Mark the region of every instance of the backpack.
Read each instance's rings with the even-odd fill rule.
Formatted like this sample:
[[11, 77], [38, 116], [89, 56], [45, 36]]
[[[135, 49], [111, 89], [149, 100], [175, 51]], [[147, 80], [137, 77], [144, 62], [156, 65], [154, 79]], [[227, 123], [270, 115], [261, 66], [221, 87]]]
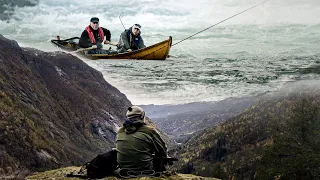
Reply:
[[[75, 174], [72, 173], [67, 175], [67, 177], [78, 177], [82, 178], [99, 179], [104, 178], [104, 177], [113, 175], [113, 171], [116, 170], [117, 166], [117, 154], [116, 150], [112, 150], [108, 152], [103, 154], [100, 154], [89, 162], [85, 163], [81, 168], [78, 174], [79, 175]], [[86, 176], [85, 174], [84, 176], [85, 172], [86, 170]]]

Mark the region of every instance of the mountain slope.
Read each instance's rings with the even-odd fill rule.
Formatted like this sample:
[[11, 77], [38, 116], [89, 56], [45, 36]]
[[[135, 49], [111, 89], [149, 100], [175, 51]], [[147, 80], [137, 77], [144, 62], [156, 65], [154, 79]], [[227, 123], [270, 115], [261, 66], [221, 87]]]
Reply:
[[[319, 81], [307, 81], [291, 84], [277, 93], [265, 95], [263, 99], [258, 103], [237, 116], [220, 125], [207, 129], [202, 133], [194, 137], [186, 144], [178, 149], [175, 155], [181, 159], [179, 163], [175, 164], [175, 168], [181, 172], [186, 173], [191, 173], [204, 176], [216, 177], [224, 179], [228, 178], [241, 179], [252, 179], [256, 178], [258, 168], [263, 165], [258, 163], [265, 155], [266, 147], [270, 147], [274, 144], [272, 136], [286, 132], [293, 127], [284, 129], [277, 128], [282, 124], [286, 124], [293, 119], [298, 119], [297, 116], [308, 116], [312, 112], [304, 111], [299, 111], [295, 110], [302, 102], [306, 102], [320, 109], [320, 92]], [[313, 152], [317, 158], [312, 159], [320, 159], [319, 144], [316, 144], [314, 149], [309, 149], [309, 153]], [[311, 170], [315, 171], [320, 168], [311, 164], [310, 166]], [[318, 126], [312, 126], [312, 128], [318, 128], [317, 131], [320, 132], [320, 127], [318, 122]], [[304, 164], [296, 165], [300, 170]], [[278, 171], [274, 176], [283, 174]], [[277, 146], [286, 147], [283, 143]], [[307, 160], [307, 154], [302, 158]], [[263, 163], [269, 163], [268, 158]], [[282, 168], [288, 166], [284, 163]], [[290, 152], [286, 150], [281, 153]], [[281, 154], [277, 154], [280, 158]]]
[[[48, 180], [52, 179], [59, 180], [69, 180], [70, 178], [64, 176], [72, 172], [78, 172], [80, 168], [81, 167], [67, 167], [65, 168], [64, 168], [48, 171], [42, 173], [38, 173], [31, 176], [27, 177], [27, 180]], [[183, 174], [171, 173], [167, 172], [169, 173], [165, 173], [159, 177], [145, 177], [131, 178], [129, 179], [136, 180], [184, 180], [219, 180], [215, 178], [209, 178], [201, 177], [189, 174]], [[105, 180], [109, 180], [120, 179], [117, 177], [112, 176], [110, 177], [102, 178]], [[82, 178], [71, 178], [75, 180], [79, 180]]]
[[196, 102], [187, 104], [175, 105], [146, 105], [142, 106], [146, 111], [148, 116], [151, 117], [154, 123], [174, 140], [177, 142], [183, 142], [192, 136], [196, 134], [209, 127], [219, 124], [240, 113], [252, 105], [259, 101], [259, 96], [257, 97], [229, 98], [225, 100], [217, 102]]
[[14, 41], [9, 40], [0, 35], [0, 152], [1, 161], [0, 166], [0, 172], [7, 174], [25, 174], [29, 171], [39, 171], [69, 165], [79, 165], [93, 158], [98, 153], [104, 152], [114, 146], [114, 139], [116, 132], [124, 117], [126, 110], [131, 104], [124, 94], [119, 91], [104, 80], [100, 72], [90, 67], [79, 59], [69, 54], [57, 52], [49, 53], [27, 48], [22, 48]]

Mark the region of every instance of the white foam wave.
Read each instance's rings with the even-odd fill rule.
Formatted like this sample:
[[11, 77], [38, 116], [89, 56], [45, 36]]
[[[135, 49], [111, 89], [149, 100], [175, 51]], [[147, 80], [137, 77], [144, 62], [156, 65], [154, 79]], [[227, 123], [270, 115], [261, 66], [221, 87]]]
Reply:
[[[280, 69], [289, 66], [308, 66], [312, 61], [301, 62], [297, 60], [290, 61], [290, 56], [296, 55], [313, 54], [319, 51], [319, 47], [313, 45], [319, 42], [319, 24], [320, 8], [320, 0], [272, 0], [260, 6], [225, 22], [219, 26], [202, 33], [190, 39], [182, 46], [174, 46], [169, 53], [180, 58], [165, 62], [143, 62], [143, 68], [126, 62], [122, 63], [125, 68], [112, 68], [105, 66], [123, 65], [119, 63], [113, 63], [85, 61], [90, 65], [103, 73], [107, 81], [127, 95], [134, 104], [157, 104], [180, 103], [211, 100], [220, 100], [228, 97], [254, 94], [273, 89], [282, 84], [281, 78], [267, 84], [221, 84], [217, 87], [193, 82], [197, 80], [201, 81], [202, 76], [193, 81], [187, 81], [200, 70], [216, 67], [236, 69], [244, 68], [250, 73], [255, 73], [254, 69], [270, 70], [270, 66]], [[117, 41], [120, 34], [123, 30], [119, 17], [120, 13], [125, 27], [129, 27], [135, 23], [141, 24], [143, 36], [147, 46], [171, 36], [177, 41], [186, 37], [261, 2], [260, 0], [183, 0], [179, 1], [173, 0], [107, 0], [67, 0], [40, 0], [40, 5], [33, 7], [17, 8], [14, 17], [8, 22], [0, 21], [0, 33], [9, 38], [17, 40], [21, 46], [28, 46], [47, 51], [56, 50], [49, 41], [59, 35], [64, 38], [79, 36], [93, 15], [100, 18], [101, 26], [111, 29], [112, 41]], [[175, 83], [175, 87], [170, 87], [171, 78], [180, 78], [171, 71], [191, 71], [184, 73], [183, 82]], [[144, 77], [135, 82], [130, 80], [130, 76], [134, 76], [139, 72], [122, 70], [128, 67], [144, 71]], [[242, 59], [255, 57], [262, 58], [269, 57], [255, 65], [252, 61], [246, 63]], [[163, 80], [148, 70], [165, 71], [157, 74], [163, 77]], [[287, 65], [280, 62], [275, 58], [285, 59]], [[233, 64], [235, 60], [243, 63]], [[252, 66], [252, 70], [248, 68], [248, 63]], [[295, 79], [287, 76], [289, 80]]]
[[[90, 0], [67, 0], [69, 1], [59, 0], [54, 1], [48, 0], [41, 0], [39, 5], [34, 7], [29, 7], [17, 8], [13, 19], [8, 23], [0, 21], [0, 33], [10, 36], [23, 41], [45, 41], [57, 35], [69, 36], [79, 36], [91, 17], [98, 16], [101, 20], [101, 25], [111, 29], [115, 41], [123, 29], [118, 17], [121, 13], [123, 22], [126, 28], [135, 23], [140, 23], [143, 27], [143, 33], [149, 37], [156, 33], [164, 36], [177, 35], [183, 30], [190, 34], [216, 23], [241, 11], [260, 2], [257, 0], [198, 0], [196, 3], [192, 0], [184, 0], [182, 1], [170, 0], [157, 1], [153, 0], [127, 0], [123, 1], [109, 0], [110, 1], [98, 0], [94, 1], [94, 3]], [[320, 16], [320, 1], [316, 0], [283, 0], [281, 1], [270, 1], [260, 6], [221, 24], [221, 26], [233, 24], [277, 24], [281, 23], [302, 24], [316, 24], [320, 22], [316, 17]], [[29, 35], [27, 38], [20, 37], [25, 34]]]

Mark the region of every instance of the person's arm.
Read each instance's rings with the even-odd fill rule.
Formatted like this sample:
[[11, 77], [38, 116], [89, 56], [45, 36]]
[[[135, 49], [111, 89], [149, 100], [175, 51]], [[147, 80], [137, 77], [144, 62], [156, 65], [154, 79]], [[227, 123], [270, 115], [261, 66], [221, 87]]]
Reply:
[[141, 49], [146, 47], [144, 43], [142, 36], [141, 39], [139, 43], [138, 48]]
[[128, 37], [127, 39], [127, 34], [125, 30], [122, 34], [121, 32], [121, 34], [118, 45], [118, 53], [122, 53], [127, 51], [130, 47]]
[[167, 147], [164, 141], [161, 137], [159, 133], [154, 129], [152, 133], [152, 138], [154, 143], [155, 149], [156, 152], [155, 152], [157, 156], [162, 157], [167, 157]]
[[80, 39], [79, 40], [79, 46], [82, 48], [87, 48], [92, 46], [92, 43], [88, 40], [90, 39], [87, 31], [85, 30], [84, 30], [81, 35]]
[[108, 29], [104, 28], [102, 28], [104, 32], [104, 34], [106, 38], [106, 41], [105, 39], [104, 44], [110, 44], [108, 45], [118, 46], [118, 43], [114, 42], [111, 42], [111, 33]]
[[111, 33], [108, 29], [104, 28], [102, 28], [107, 41], [111, 41]]

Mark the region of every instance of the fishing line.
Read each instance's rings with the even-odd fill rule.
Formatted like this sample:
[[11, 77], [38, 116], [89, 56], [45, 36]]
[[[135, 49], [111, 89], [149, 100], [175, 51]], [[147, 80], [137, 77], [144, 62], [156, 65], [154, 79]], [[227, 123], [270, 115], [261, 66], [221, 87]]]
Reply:
[[126, 29], [120, 17], [121, 17], [121, 13], [119, 16], [119, 18], [121, 23], [124, 29], [126, 30]]
[[202, 33], [202, 32], [207, 30], [219, 24], [221, 24], [221, 23], [233, 18], [234, 17], [235, 17], [249, 10], [254, 8], [267, 2], [267, 1], [271, 1], [270, 0], [266, 0], [266, 1], [260, 3], [249, 8], [234, 15], [219, 22], [213, 25], [198, 32], [184, 39], [183, 39], [180, 41], [172, 45], [173, 46], [182, 42], [198, 34]]

